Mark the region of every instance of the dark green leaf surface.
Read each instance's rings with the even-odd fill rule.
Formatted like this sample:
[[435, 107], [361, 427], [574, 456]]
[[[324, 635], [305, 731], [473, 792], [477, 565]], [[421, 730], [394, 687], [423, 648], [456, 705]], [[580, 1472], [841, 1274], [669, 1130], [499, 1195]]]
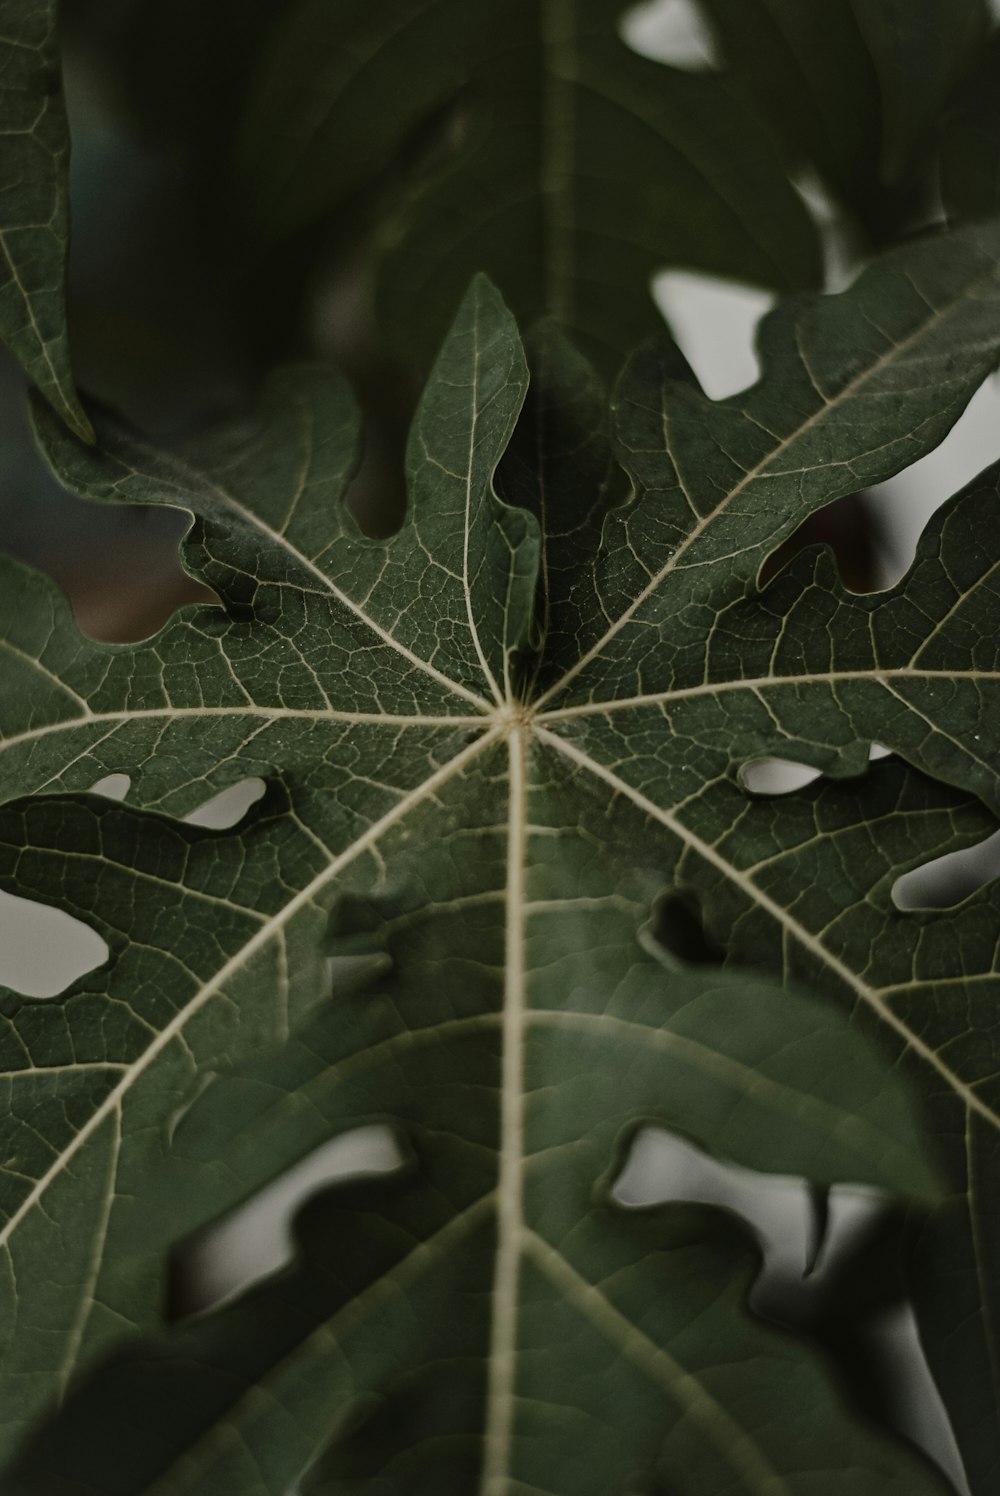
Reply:
[[976, 70], [988, 30], [988, 9], [982, 0], [818, 0], [804, 6], [799, 0], [700, 0], [716, 34], [726, 82], [773, 131], [793, 168], [811, 167], [841, 203], [850, 207], [877, 243], [912, 231], [913, 221], [927, 216], [935, 153], [950, 103], [965, 98], [969, 76]]
[[[243, 149], [245, 176], [268, 231], [277, 236], [331, 213], [357, 214], [357, 194], [381, 176], [385, 179], [378, 231], [382, 322], [408, 358], [434, 349], [455, 309], [456, 289], [481, 269], [491, 275], [522, 319], [548, 312], [610, 367], [660, 320], [647, 290], [651, 274], [667, 264], [684, 264], [785, 289], [817, 282], [818, 246], [806, 211], [788, 183], [767, 133], [718, 82], [660, 65], [631, 52], [617, 34], [622, 8], [618, 0], [446, 0], [355, 0], [333, 7], [324, 0], [298, 0], [286, 10], [263, 56], [259, 82], [248, 116]], [[445, 131], [430, 163], [417, 170], [417, 142]]]
[[772, 129], [790, 161], [799, 167], [808, 160], [841, 200], [854, 206], [864, 218], [874, 210], [878, 193], [878, 151], [871, 148], [879, 138], [881, 122], [878, 82], [872, 57], [859, 28], [851, 0], [827, 0], [804, 7], [796, 0], [701, 0], [717, 38], [723, 68], [731, 86]]
[[88, 439], [92, 432], [75, 392], [67, 347], [65, 300], [65, 272], [69, 235], [67, 171], [69, 140], [60, 80], [56, 0], [0, 0], [0, 335], [56, 411], [78, 435]]
[[880, 88], [883, 146], [881, 167], [884, 180], [890, 184], [902, 177], [915, 151], [939, 128], [940, 121], [960, 82], [986, 40], [989, 24], [989, 8], [985, 0], [922, 0], [917, 6], [909, 0], [852, 0], [857, 21], [873, 59]]
[[997, 30], [982, 54], [979, 68], [962, 92], [949, 116], [943, 138], [941, 168], [941, 193], [950, 215], [958, 220], [989, 216], [996, 213], [1000, 200], [1000, 35]]
[[[129, 1446], [101, 1431], [111, 1412], [99, 1379], [25, 1457], [21, 1490], [281, 1493], [308, 1467], [328, 1492], [673, 1490], [790, 1493], [936, 1489], [936, 1478], [847, 1413], [818, 1362], [741, 1307], [750, 1260], [738, 1232], [707, 1211], [624, 1212], [608, 1193], [629, 1134], [654, 1119], [748, 1166], [933, 1196], [938, 1159], [956, 1196], [966, 1189], [965, 1127], [996, 1135], [995, 888], [950, 911], [900, 912], [891, 896], [898, 875], [996, 827], [995, 474], [955, 498], [928, 532], [912, 572], [892, 593], [861, 598], [841, 588], [824, 553], [808, 552], [760, 593], [758, 567], [811, 510], [889, 475], [939, 441], [1000, 352], [1000, 231], [987, 226], [897, 252], [841, 297], [791, 303], [767, 323], [761, 385], [714, 405], [652, 351], [631, 367], [615, 402], [617, 477], [591, 374], [554, 336], [534, 344], [532, 394], [513, 321], [481, 281], [464, 302], [412, 429], [408, 524], [387, 543], [361, 537], [340, 502], [354, 461], [355, 419], [340, 384], [316, 370], [280, 375], [252, 426], [171, 458], [101, 420], [101, 448], [84, 448], [39, 409], [41, 441], [66, 484], [93, 498], [182, 505], [196, 515], [184, 556], [224, 605], [186, 610], [146, 644], [109, 649], [81, 639], [46, 585], [11, 567], [4, 635], [13, 681], [5, 738], [0, 885], [82, 916], [109, 942], [110, 962], [53, 1003], [4, 997], [10, 1090], [2, 1243], [10, 1270], [5, 1416], [27, 1424], [75, 1373], [133, 1326], [154, 1327], [166, 1245], [240, 1200], [330, 1134], [377, 1119], [394, 1123], [410, 1163], [402, 1176], [335, 1196], [306, 1220], [303, 1263], [252, 1303], [208, 1318], [127, 1372]], [[687, 967], [669, 952], [656, 910], [678, 896], [694, 904], [728, 967]], [[270, 786], [243, 826], [220, 834], [177, 822], [215, 788], [250, 775]], [[768, 801], [743, 791], [739, 767], [768, 753], [816, 764], [827, 777], [803, 793]], [[925, 1236], [950, 1265], [929, 1273], [920, 1311], [929, 1325], [963, 1242], [930, 1220]], [[373, 955], [370, 985], [329, 995], [328, 954]], [[78, 793], [112, 771], [132, 774], [135, 810]], [[975, 1481], [997, 1447], [987, 1410], [967, 1447]], [[982, 1365], [994, 1326], [963, 1321], [967, 1364]], [[940, 1137], [925, 1142], [901, 1076], [921, 1090]], [[899, 756], [865, 769], [873, 739]]]

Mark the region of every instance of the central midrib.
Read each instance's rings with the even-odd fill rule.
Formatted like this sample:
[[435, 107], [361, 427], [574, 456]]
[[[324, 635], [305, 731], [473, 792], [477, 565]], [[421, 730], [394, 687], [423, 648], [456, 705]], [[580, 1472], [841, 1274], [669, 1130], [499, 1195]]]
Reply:
[[516, 726], [508, 732], [509, 784], [504, 992], [503, 996], [499, 1181], [497, 1196], [497, 1253], [493, 1285], [484, 1454], [481, 1496], [504, 1496], [508, 1486], [510, 1453], [514, 1422], [520, 1261], [523, 1246], [524, 1090], [525, 970], [524, 946], [526, 839], [526, 726]]

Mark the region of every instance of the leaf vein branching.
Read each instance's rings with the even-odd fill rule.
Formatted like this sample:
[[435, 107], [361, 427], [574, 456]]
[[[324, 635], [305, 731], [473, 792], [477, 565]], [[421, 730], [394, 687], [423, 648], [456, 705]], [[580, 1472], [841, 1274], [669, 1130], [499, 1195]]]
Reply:
[[[491, 1191], [451, 1217], [441, 1228], [415, 1246], [405, 1257], [320, 1324], [288, 1354], [272, 1364], [266, 1373], [247, 1386], [236, 1401], [228, 1408], [225, 1420], [214, 1424], [142, 1492], [140, 1496], [167, 1496], [178, 1489], [171, 1479], [177, 1471], [190, 1470], [193, 1475], [199, 1475], [215, 1455], [211, 1446], [242, 1438], [237, 1419], [254, 1397], [265, 1391], [293, 1363], [328, 1348], [341, 1360], [348, 1359], [344, 1344], [350, 1334], [375, 1310], [402, 1291], [451, 1247], [453, 1240], [473, 1231], [493, 1207], [495, 1194]], [[323, 1428], [323, 1444], [329, 1441], [330, 1429]]]
[[55, 1379], [57, 1402], [62, 1401], [74, 1369], [90, 1315], [94, 1306], [94, 1297], [101, 1269], [116, 1189], [116, 1184], [122, 1141], [122, 1108], [120, 1103], [115, 1106], [110, 1124], [112, 1134], [110, 1142], [108, 1167], [100, 1213], [100, 1221], [94, 1235], [86, 1276], [81, 1284], [75, 1319], [69, 1327], [63, 1357]]
[[873, 1009], [880, 1018], [901, 1037], [908, 1048], [935, 1069], [968, 1108], [985, 1118], [994, 1127], [1000, 1130], [1000, 1117], [941, 1059], [940, 1055], [895, 1014], [878, 989], [871, 986], [834, 954], [823, 942], [714, 847], [699, 837], [675, 817], [571, 743], [542, 728], [536, 728], [538, 737], [578, 765], [587, 769], [662, 824], [703, 859], [710, 863], [741, 889], [746, 896], [778, 922], [800, 946], [816, 957]]
[[341, 870], [373, 846], [381, 836], [434, 793], [496, 739], [499, 731], [492, 732], [466, 748], [407, 795], [307, 884], [300, 892], [256, 930], [253, 936], [184, 1004], [139, 1057], [130, 1064], [119, 1082], [96, 1108], [0, 1230], [0, 1246], [8, 1241], [23, 1219], [42, 1199], [48, 1188], [103, 1122], [127, 1095], [132, 1086], [174, 1039], [182, 1035], [187, 1022], [235, 975], [338, 875]]
[[907, 666], [888, 669], [877, 667], [871, 669], [767, 676], [702, 683], [695, 686], [546, 710], [538, 714], [538, 721], [551, 722], [608, 713], [614, 711], [669, 704], [688, 699], [745, 690], [754, 692], [803, 686], [869, 681], [891, 690], [890, 682], [897, 679], [934, 680], [962, 680], [1000, 682], [1000, 671], [932, 669], [918, 669]]
[[261, 706], [225, 706], [167, 707], [100, 713], [92, 713], [27, 730], [9, 737], [0, 737], [0, 752], [54, 733], [75, 730], [101, 723], [127, 724], [148, 719], [168, 719], [244, 717], [283, 720], [330, 721], [361, 726], [485, 728], [491, 720], [487, 715], [465, 716], [349, 712], [330, 708], [303, 709]]
[[[181, 491], [183, 505], [190, 509], [190, 487], [205, 486], [221, 504], [288, 553], [294, 560], [319, 581], [325, 591], [334, 597], [389, 647], [403, 657], [412, 665], [451, 691], [485, 709], [488, 705], [480, 695], [440, 671], [428, 661], [423, 660], [381, 625], [341, 588], [312, 560], [289, 541], [286, 536], [275, 530], [251, 509], [236, 499], [225, 487], [213, 482], [208, 474], [190, 469], [182, 459], [171, 455], [169, 463], [186, 481], [178, 480], [172, 485]], [[168, 460], [158, 453], [158, 463]]]
[[0, 639], [0, 646], [11, 654], [17, 657], [51, 681], [58, 688], [65, 694], [78, 703], [83, 711], [83, 715], [89, 718], [92, 714], [89, 703], [57, 676], [43, 665], [39, 659], [18, 648], [10, 639]]
[[704, 1382], [695, 1377], [621, 1312], [597, 1288], [580, 1275], [565, 1257], [529, 1227], [525, 1232], [525, 1250], [566, 1298], [648, 1378], [655, 1383], [697, 1424], [712, 1446], [721, 1453], [745, 1487], [757, 1496], [792, 1496], [792, 1489], [777, 1471], [754, 1439], [714, 1397]]
[[[758, 1066], [751, 1066], [682, 1034], [605, 1013], [589, 1013], [571, 1009], [536, 1009], [527, 1016], [530, 1027], [575, 1028], [583, 1032], [622, 1034], [645, 1046], [662, 1050], [691, 1067], [720, 1078], [740, 1096], [756, 1098], [763, 1094], [776, 1109], [799, 1121], [811, 1114], [829, 1134], [843, 1127], [849, 1115], [812, 1092], [795, 1089], [774, 1079]], [[858, 1138], [858, 1151], [864, 1156], [860, 1139], [865, 1136], [867, 1149], [884, 1152], [889, 1141], [886, 1134], [873, 1126], [862, 1117], [850, 1115], [849, 1121]]]
[[851, 400], [896, 359], [904, 355], [927, 334], [930, 326], [949, 319], [964, 302], [973, 298], [980, 289], [996, 280], [996, 269], [992, 266], [988, 273], [964, 287], [959, 295], [948, 306], [935, 308], [907, 337], [898, 342], [890, 341], [890, 345], [882, 355], [831, 396], [744, 474], [712, 510], [702, 516], [641, 591], [608, 629], [538, 700], [539, 707], [566, 688], [631, 620], [670, 573], [677, 569], [685, 554], [751, 484], [772, 471], [777, 460], [807, 433]]

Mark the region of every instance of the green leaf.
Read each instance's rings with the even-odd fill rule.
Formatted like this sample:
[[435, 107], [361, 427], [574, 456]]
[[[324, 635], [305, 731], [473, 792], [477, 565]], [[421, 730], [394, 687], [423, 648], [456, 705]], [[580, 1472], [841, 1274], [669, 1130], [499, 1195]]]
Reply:
[[877, 197], [884, 189], [878, 180], [878, 143], [881, 124], [878, 82], [872, 58], [860, 31], [851, 0], [830, 0], [805, 7], [796, 0], [700, 0], [717, 36], [725, 77], [751, 110], [770, 125], [792, 165], [813, 164], [827, 184], [866, 219], [878, 210]]
[[963, 91], [949, 115], [943, 135], [941, 167], [941, 194], [950, 215], [957, 220], [995, 215], [1000, 204], [1000, 94], [996, 85], [1000, 70], [1000, 32], [995, 32], [983, 54], [980, 68]]
[[[356, 448], [356, 417], [339, 381], [318, 370], [278, 375], [253, 423], [168, 456], [99, 416], [100, 448], [78, 444], [39, 405], [35, 417], [48, 458], [67, 484], [92, 499], [182, 505], [195, 516], [183, 556], [223, 605], [185, 609], [152, 641], [99, 647], [76, 633], [50, 586], [11, 567], [4, 635], [16, 691], [5, 695], [4, 785], [12, 799], [0, 818], [0, 886], [83, 917], [109, 944], [110, 961], [54, 1003], [4, 997], [9, 1084], [28, 1088], [6, 1121], [3, 1244], [19, 1304], [4, 1362], [7, 1417], [25, 1426], [129, 1326], [155, 1329], [166, 1246], [237, 1201], [331, 1133], [379, 1118], [394, 1122], [410, 1159], [406, 1173], [322, 1206], [299, 1270], [251, 1303], [192, 1326], [134, 1376], [136, 1444], [109, 1439], [100, 1379], [26, 1457], [25, 1490], [284, 1490], [315, 1460], [320, 1490], [378, 1478], [387, 1490], [657, 1490], [936, 1490], [935, 1477], [847, 1412], [810, 1354], [745, 1311], [746, 1247], [709, 1211], [626, 1212], [608, 1197], [628, 1136], [655, 1120], [742, 1164], [932, 1197], [938, 1156], [952, 1191], [965, 1191], [964, 1125], [996, 1131], [995, 888], [948, 912], [903, 913], [891, 899], [898, 875], [995, 829], [995, 550], [982, 518], [997, 501], [994, 474], [951, 501], [898, 589], [869, 598], [845, 592], [824, 553], [808, 552], [760, 592], [759, 566], [808, 513], [853, 488], [885, 478], [939, 441], [1000, 353], [1000, 229], [989, 225], [897, 251], [841, 297], [793, 301], [764, 328], [762, 382], [742, 397], [712, 405], [671, 358], [642, 353], [615, 398], [617, 477], [592, 375], [555, 335], [532, 343], [532, 385], [511, 316], [482, 280], [470, 291], [429, 383], [410, 438], [408, 523], [387, 542], [363, 538], [342, 507]], [[216, 788], [251, 775], [269, 787], [243, 826], [219, 834], [177, 821]], [[804, 759], [827, 776], [799, 795], [765, 800], [741, 788], [740, 766], [769, 753]], [[669, 904], [693, 904], [727, 966], [686, 967], [669, 949]], [[327, 956], [352, 952], [373, 963], [368, 989], [330, 992]], [[114, 771], [133, 775], [135, 809], [78, 793]], [[75, 1222], [55, 1288], [49, 1263]], [[867, 768], [873, 738], [899, 755]], [[945, 1292], [935, 1272], [923, 1313]]]
[[647, 288], [652, 272], [674, 262], [782, 288], [817, 282], [820, 264], [814, 230], [762, 127], [719, 82], [660, 65], [631, 52], [618, 35], [619, 0], [546, 0], [542, 5], [491, 0], [355, 0], [333, 8], [322, 0], [299, 0], [285, 11], [262, 55], [259, 80], [249, 107], [242, 148], [243, 172], [268, 233], [278, 237], [336, 212], [357, 215], [361, 190], [381, 181], [376, 229], [381, 323], [408, 359], [434, 349], [454, 311], [457, 288], [482, 269], [492, 276], [522, 319], [548, 312], [612, 369], [637, 340], [661, 323]]
[[988, 33], [990, 12], [986, 0], [924, 0], [917, 6], [905, 0], [852, 0], [856, 18], [872, 56], [879, 82], [883, 119], [882, 174], [889, 184], [902, 177], [915, 151], [935, 133], [961, 79], [975, 62]]
[[988, 28], [988, 7], [980, 0], [936, 0], [915, 4], [905, 0], [825, 0], [805, 6], [797, 0], [700, 0], [716, 34], [726, 82], [774, 132], [792, 167], [811, 166], [840, 201], [852, 208], [876, 243], [894, 240], [928, 217], [929, 191], [936, 165], [934, 157], [950, 104], [965, 97], [969, 75], [975, 70]]
[[0, 229], [0, 335], [62, 419], [84, 440], [92, 440], [92, 429], [76, 394], [70, 366], [66, 331], [65, 280], [69, 236], [68, 171], [69, 138], [61, 85], [57, 31], [57, 0], [0, 0]]

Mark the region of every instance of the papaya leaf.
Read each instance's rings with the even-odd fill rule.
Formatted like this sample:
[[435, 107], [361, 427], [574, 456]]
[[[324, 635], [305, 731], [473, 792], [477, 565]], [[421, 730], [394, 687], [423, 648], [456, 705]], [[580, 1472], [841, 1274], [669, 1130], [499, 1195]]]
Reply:
[[[860, 29], [851, 0], [829, 0], [806, 9], [794, 0], [699, 0], [714, 29], [726, 78], [751, 110], [767, 121], [792, 167], [811, 164], [836, 195], [866, 219], [879, 209], [878, 152], [871, 147], [880, 138], [881, 120], [878, 79], [872, 57]], [[851, 109], [843, 109], [845, 95], [851, 98]]]
[[933, 136], [963, 77], [975, 62], [989, 32], [990, 10], [986, 0], [928, 0], [916, 7], [903, 0], [853, 0], [855, 15], [873, 59], [879, 82], [883, 120], [881, 169], [884, 180], [891, 184], [904, 174], [914, 154]]
[[958, 221], [994, 215], [1000, 203], [1000, 107], [997, 84], [1000, 73], [1000, 31], [995, 31], [982, 55], [977, 72], [969, 81], [948, 117], [943, 135], [941, 169], [941, 188], [943, 200], [951, 216]]
[[[713, 405], [668, 356], [647, 349], [626, 373], [613, 405], [615, 468], [592, 374], [554, 335], [534, 343], [532, 385], [513, 319], [485, 281], [472, 286], [429, 382], [410, 437], [408, 521], [389, 541], [364, 538], [342, 502], [355, 460], [356, 416], [340, 381], [318, 369], [275, 377], [254, 422], [166, 454], [96, 412], [100, 446], [80, 444], [38, 403], [36, 427], [53, 469], [79, 494], [102, 501], [178, 505], [194, 516], [182, 554], [222, 604], [184, 609], [151, 641], [109, 648], [79, 636], [53, 588], [11, 564], [3, 596], [6, 662], [0, 887], [80, 916], [107, 940], [110, 960], [55, 1001], [2, 997], [9, 1088], [1, 1241], [9, 1267], [4, 1402], [11, 1442], [69, 1389], [65, 1413], [20, 1460], [22, 1490], [284, 1491], [309, 1469], [317, 1490], [529, 1490], [834, 1491], [939, 1490], [935, 1474], [849, 1412], [810, 1351], [758, 1323], [742, 1303], [753, 1262], [741, 1233], [708, 1211], [628, 1212], [609, 1198], [624, 1143], [646, 1121], [673, 1127], [723, 1157], [824, 1183], [855, 1179], [925, 1201], [966, 1192], [965, 1124], [986, 1142], [996, 1133], [995, 888], [950, 911], [902, 912], [891, 898], [899, 874], [992, 832], [996, 823], [995, 473], [952, 500], [932, 526], [910, 573], [892, 592], [860, 598], [841, 587], [825, 552], [807, 552], [760, 591], [760, 566], [810, 511], [900, 469], [940, 440], [1000, 354], [1000, 228], [987, 224], [893, 252], [839, 297], [792, 300], [764, 328], [760, 385]], [[408, 1160], [400, 1177], [358, 1187], [304, 1223], [301, 1265], [246, 1306], [210, 1317], [132, 1363], [128, 1448], [106, 1431], [119, 1406], [77, 1377], [131, 1328], [156, 1329], [166, 1249], [330, 1135], [376, 1118], [394, 1123]], [[251, 775], [269, 787], [243, 824], [222, 833], [179, 822], [213, 790]], [[809, 790], [776, 799], [747, 794], [738, 771], [762, 755], [800, 758], [825, 772]], [[659, 914], [671, 897], [689, 899], [726, 966], [685, 966]], [[371, 963], [370, 987], [330, 993], [329, 956], [354, 952]], [[133, 806], [81, 793], [110, 772], [133, 776]], [[978, 1357], [995, 1331], [981, 1315], [962, 1328]], [[931, 1273], [923, 1313], [932, 1317], [943, 1276]], [[895, 755], [868, 768], [872, 740]]]
[[57, 0], [2, 0], [0, 7], [0, 223], [0, 335], [62, 419], [86, 441], [93, 435], [77, 396], [70, 366], [66, 328], [65, 279], [69, 234], [69, 214], [67, 173], [70, 143], [62, 92], [57, 34]]
[[988, 32], [988, 7], [983, 0], [934, 0], [914, 6], [905, 0], [826, 0], [806, 7], [793, 0], [699, 0], [716, 33], [724, 76], [729, 85], [774, 132], [792, 169], [812, 168], [840, 202], [851, 207], [873, 241], [883, 244], [911, 231], [915, 219], [927, 217], [936, 153], [951, 104], [964, 101]]
[[338, 213], [356, 218], [360, 192], [382, 181], [375, 236], [381, 325], [407, 358], [433, 351], [455, 309], [456, 289], [481, 269], [491, 276], [523, 320], [547, 312], [612, 371], [635, 343], [661, 322], [648, 290], [650, 276], [668, 263], [688, 265], [784, 289], [817, 283], [821, 267], [814, 227], [788, 180], [767, 132], [723, 85], [637, 56], [619, 38], [620, 0], [549, 0], [543, 5], [482, 0], [355, 0], [333, 7], [321, 0], [298, 0], [285, 8], [265, 48], [242, 135], [242, 172], [266, 233], [277, 238]]

